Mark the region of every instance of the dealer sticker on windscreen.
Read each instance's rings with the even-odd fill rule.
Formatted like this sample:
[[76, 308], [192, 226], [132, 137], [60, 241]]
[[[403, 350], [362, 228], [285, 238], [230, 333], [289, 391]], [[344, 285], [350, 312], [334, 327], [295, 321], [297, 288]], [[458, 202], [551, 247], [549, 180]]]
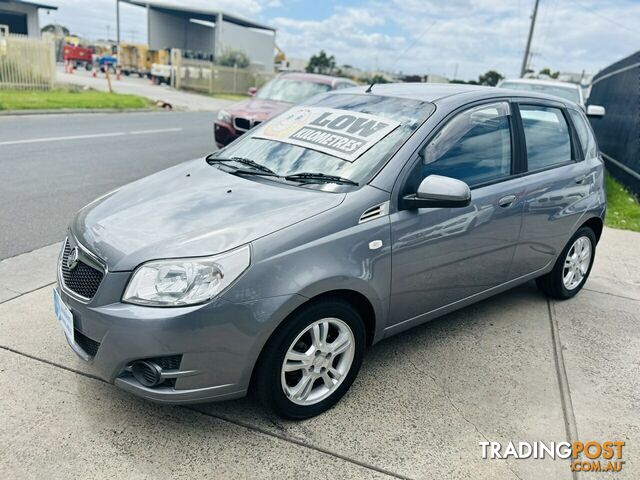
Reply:
[[300, 106], [292, 108], [263, 126], [253, 137], [283, 142], [319, 151], [352, 162], [399, 126], [399, 122], [386, 118], [368, 114], [350, 111], [326, 108]]

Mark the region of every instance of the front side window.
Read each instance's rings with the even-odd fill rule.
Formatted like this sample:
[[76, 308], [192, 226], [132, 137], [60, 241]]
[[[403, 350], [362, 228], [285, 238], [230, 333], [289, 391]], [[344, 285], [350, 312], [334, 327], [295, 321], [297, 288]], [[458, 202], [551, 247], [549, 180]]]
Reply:
[[587, 123], [587, 121], [583, 114], [577, 111], [569, 109], [568, 111], [577, 132], [581, 147], [585, 158], [591, 158], [597, 155], [596, 143], [590, 128]]
[[533, 171], [572, 161], [571, 146], [571, 140], [568, 125], [561, 109], [557, 108], [541, 106], [521, 105], [520, 110], [524, 131], [529, 171]]
[[475, 107], [457, 115], [429, 142], [423, 153], [422, 178], [434, 174], [450, 177], [463, 181], [472, 186], [496, 180], [511, 175], [511, 134], [509, 116], [509, 104], [504, 102]]

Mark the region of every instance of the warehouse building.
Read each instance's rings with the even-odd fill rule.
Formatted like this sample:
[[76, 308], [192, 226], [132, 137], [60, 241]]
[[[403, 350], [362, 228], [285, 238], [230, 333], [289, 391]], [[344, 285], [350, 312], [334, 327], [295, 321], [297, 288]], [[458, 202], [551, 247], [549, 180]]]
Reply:
[[16, 34], [27, 35], [33, 37], [40, 37], [40, 30], [38, 14], [39, 9], [52, 10], [58, 10], [55, 6], [20, 0], [0, 0], [0, 25], [7, 26], [10, 34]]
[[122, 2], [147, 8], [147, 32], [149, 48], [155, 50], [177, 48], [196, 56], [210, 56], [214, 58], [229, 49], [242, 51], [248, 56], [254, 69], [271, 72], [274, 67], [275, 37], [276, 29], [217, 10], [180, 6], [159, 1], [143, 0], [121, 0]]

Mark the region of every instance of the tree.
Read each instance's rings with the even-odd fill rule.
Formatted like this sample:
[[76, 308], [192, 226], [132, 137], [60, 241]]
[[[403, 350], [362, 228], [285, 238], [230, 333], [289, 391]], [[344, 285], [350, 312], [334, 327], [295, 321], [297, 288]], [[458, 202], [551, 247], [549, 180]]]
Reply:
[[550, 68], [547, 67], [541, 70], [540, 69], [539, 75], [546, 75], [550, 77], [550, 78], [557, 79], [559, 75], [560, 72], [558, 71], [552, 73], [550, 69]]
[[57, 33], [61, 32], [64, 36], [68, 36], [70, 35], [70, 31], [68, 28], [58, 24], [49, 24], [45, 26], [41, 29], [41, 33], [48, 32], [53, 33]]
[[484, 74], [479, 76], [478, 82], [480, 85], [491, 86], [496, 86], [500, 80], [501, 80], [505, 77], [494, 70], [490, 70]]
[[243, 52], [238, 50], [228, 49], [218, 56], [216, 63], [222, 66], [242, 68], [247, 68], [250, 64], [250, 60], [248, 56]]
[[362, 77], [358, 79], [361, 83], [370, 85], [373, 84], [381, 84], [390, 83], [388, 79], [383, 76], [379, 74], [376, 74], [371, 77]]
[[333, 55], [329, 56], [322, 50], [317, 54], [312, 55], [306, 67], [306, 72], [310, 73], [331, 74], [335, 68], [336, 64], [335, 59]]

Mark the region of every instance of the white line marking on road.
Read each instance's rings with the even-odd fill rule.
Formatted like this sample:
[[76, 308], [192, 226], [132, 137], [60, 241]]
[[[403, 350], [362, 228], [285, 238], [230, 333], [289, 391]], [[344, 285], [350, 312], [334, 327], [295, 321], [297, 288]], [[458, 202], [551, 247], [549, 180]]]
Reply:
[[60, 141], [97, 138], [106, 137], [110, 137], [130, 135], [136, 135], [160, 133], [176, 132], [184, 130], [181, 128], [167, 128], [165, 129], [142, 130], [126, 132], [117, 132], [97, 134], [77, 135], [73, 136], [55, 137], [47, 137], [41, 138], [6, 141], [0, 142], [0, 146], [7, 145], [36, 143]]
[[122, 136], [127, 134], [124, 132], [115, 132], [111, 133], [96, 134], [80, 135], [73, 136], [55, 137], [49, 137], [33, 139], [29, 139], [8, 141], [0, 142], [0, 145], [9, 145], [20, 144], [35, 143], [55, 141], [60, 141], [81, 139], [94, 138], [107, 137]]
[[128, 132], [132, 135], [147, 134], [157, 133], [174, 132], [182, 131], [182, 128], [167, 128], [165, 129], [160, 129], [144, 130], [132, 131]]

